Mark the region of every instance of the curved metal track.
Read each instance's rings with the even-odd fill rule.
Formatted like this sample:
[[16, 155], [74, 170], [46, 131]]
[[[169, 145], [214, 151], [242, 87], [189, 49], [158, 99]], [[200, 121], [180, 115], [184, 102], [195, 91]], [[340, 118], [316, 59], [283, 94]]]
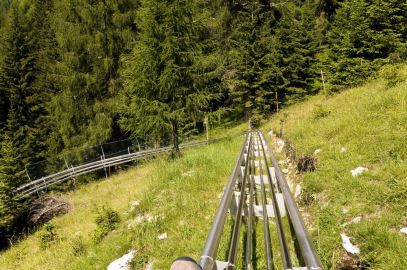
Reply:
[[[22, 197], [41, 193], [39, 192], [47, 191], [49, 187], [54, 186], [58, 184], [85, 174], [101, 170], [105, 170], [109, 167], [128, 163], [134, 161], [155, 156], [162, 153], [167, 153], [172, 151], [173, 147], [165, 147], [161, 148], [153, 149], [133, 153], [129, 152], [126, 154], [105, 159], [102, 156], [100, 160], [73, 167], [67, 169], [54, 174], [49, 175], [22, 185], [15, 190], [14, 192]], [[180, 145], [180, 149], [195, 147], [216, 142], [223, 139], [239, 136], [242, 134], [237, 134], [239, 135], [227, 136], [209, 140], [192, 142], [183, 144]]]

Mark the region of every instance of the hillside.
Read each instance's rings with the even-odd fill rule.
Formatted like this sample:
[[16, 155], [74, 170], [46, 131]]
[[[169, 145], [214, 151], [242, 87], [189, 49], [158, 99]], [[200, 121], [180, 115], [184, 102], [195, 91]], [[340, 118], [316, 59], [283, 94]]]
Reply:
[[[105, 1], [83, 0], [3, 0], [0, 5], [0, 247], [6, 249], [20, 228], [26, 226], [20, 222], [29, 210], [30, 202], [20, 203], [14, 191], [34, 179], [36, 175], [48, 175], [49, 170], [60, 170], [88, 159], [89, 149], [126, 140], [134, 146], [141, 144], [149, 148], [173, 145], [173, 156], [178, 156], [180, 143], [205, 132], [207, 126], [221, 126], [230, 121], [252, 118], [254, 122], [277, 111], [280, 107], [299, 102], [324, 90], [332, 92], [359, 84], [386, 63], [401, 63], [407, 59], [407, 6], [400, 0], [379, 1], [365, 0], [315, 0], [309, 1], [287, 0], [241, 0], [237, 1], [207, 0], [176, 1], [168, 0], [119, 0]], [[34, 177], [26, 170], [32, 166], [36, 167]]]
[[[283, 122], [283, 138], [291, 151], [286, 153], [299, 157], [306, 154], [315, 156], [317, 160], [317, 171], [300, 174], [289, 172], [289, 178], [302, 186], [302, 193], [298, 200], [318, 252], [326, 269], [406, 269], [407, 262], [407, 238], [398, 231], [407, 225], [407, 166], [405, 161], [407, 153], [407, 83], [404, 79], [407, 73], [407, 65], [386, 66], [379, 72], [376, 79], [370, 79], [361, 87], [353, 88], [331, 96], [318, 95], [284, 109], [263, 124], [261, 130], [279, 133]], [[105, 269], [109, 263], [132, 249], [137, 252], [132, 264], [134, 269], [142, 269], [153, 260], [155, 269], [168, 269], [173, 259], [185, 255], [198, 259], [219, 202], [219, 195], [231, 171], [242, 138], [236, 138], [200, 148], [187, 150], [180, 159], [171, 162], [164, 157], [118, 174], [109, 179], [83, 186], [77, 190], [60, 196], [72, 205], [71, 212], [50, 222], [57, 237], [46, 247], [41, 247], [41, 237], [44, 233], [45, 227], [1, 254], [0, 269]], [[117, 227], [99, 242], [94, 242], [96, 210], [103, 206], [108, 207], [119, 213], [120, 221]], [[360, 255], [347, 255], [341, 244], [341, 234], [346, 234], [360, 250]], [[235, 133], [245, 129], [245, 124], [232, 129], [214, 129], [213, 134]], [[350, 171], [360, 166], [365, 167], [369, 170], [355, 178]], [[159, 241], [157, 236], [167, 232], [168, 238]], [[151, 221], [140, 221], [140, 217], [152, 217]], [[279, 155], [282, 160], [287, 158], [284, 153]], [[138, 206], [131, 206], [136, 201], [140, 201]]]
[[[307, 210], [313, 229], [313, 236], [326, 269], [335, 269], [341, 265], [359, 265], [363, 269], [407, 269], [407, 236], [400, 233], [400, 229], [407, 226], [407, 139], [407, 84], [405, 80], [407, 73], [407, 66], [403, 66], [387, 67], [378, 74], [379, 79], [368, 80], [362, 87], [350, 89], [336, 95], [327, 97], [321, 95], [313, 97], [305, 102], [286, 108], [272, 118], [271, 123], [267, 123], [267, 128], [272, 127], [275, 132], [279, 133], [283, 119], [283, 137], [294, 147], [297, 157], [305, 154], [317, 157], [317, 171], [302, 174], [303, 192], [300, 202], [303, 208]], [[353, 243], [360, 248], [360, 255], [352, 257], [346, 255], [341, 245], [341, 233], [348, 235]], [[352, 176], [351, 171], [359, 166], [365, 167], [369, 170], [356, 178]]]
[[[84, 186], [75, 191], [60, 196], [72, 204], [71, 212], [50, 222], [55, 227], [54, 231], [57, 236], [47, 247], [41, 247], [41, 237], [45, 228], [31, 235], [0, 255], [0, 269], [82, 269], [106, 269], [107, 265], [133, 248], [136, 252], [136, 258], [133, 262], [134, 269], [144, 269], [147, 263], [154, 261], [155, 269], [168, 269], [172, 261], [179, 256], [188, 256], [199, 258], [219, 201], [218, 195], [222, 190], [229, 176], [244, 137], [239, 137], [211, 145], [187, 150], [181, 158], [170, 162], [166, 156], [116, 175], [109, 179]], [[97, 244], [93, 239], [96, 229], [95, 218], [98, 208], [103, 206], [108, 207], [119, 213], [120, 221], [117, 228]], [[169, 238], [160, 241], [157, 236], [166, 232]], [[141, 217], [151, 217], [152, 220], [137, 221]], [[140, 201], [138, 206], [131, 206], [136, 201]]]

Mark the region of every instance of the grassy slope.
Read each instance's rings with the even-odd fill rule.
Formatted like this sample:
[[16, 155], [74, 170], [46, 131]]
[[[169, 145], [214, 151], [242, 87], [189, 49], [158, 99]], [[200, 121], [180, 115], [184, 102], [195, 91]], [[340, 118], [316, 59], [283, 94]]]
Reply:
[[[166, 158], [158, 159], [153, 162], [117, 175], [108, 180], [90, 184], [63, 196], [73, 204], [73, 211], [66, 215], [55, 219], [50, 223], [55, 224], [60, 240], [45, 250], [40, 248], [38, 233], [33, 234], [0, 256], [0, 269], [105, 269], [110, 262], [126, 253], [130, 248], [134, 248], [139, 254], [134, 262], [134, 269], [144, 269], [146, 261], [155, 261], [155, 269], [168, 269], [172, 261], [179, 256], [199, 257], [219, 202], [218, 195], [222, 190], [231, 172], [240, 147], [243, 141], [243, 136], [199, 148], [188, 150], [181, 159], [169, 162]], [[91, 237], [95, 228], [94, 219], [96, 208], [103, 205], [109, 206], [120, 213], [122, 221], [117, 229], [109, 234], [100, 244], [93, 244]], [[128, 230], [129, 220], [144, 213], [149, 213], [160, 218], [152, 223], [145, 222]], [[83, 238], [85, 249], [84, 254], [75, 255], [73, 251], [77, 248], [78, 230]], [[134, 212], [129, 212], [131, 201], [141, 199], [141, 204]], [[168, 239], [161, 241], [157, 239], [158, 235], [164, 232], [168, 233]]]
[[[407, 269], [407, 238], [399, 233], [400, 227], [407, 224], [407, 82], [400, 83], [395, 87], [387, 87], [384, 79], [370, 80], [362, 87], [351, 89], [327, 99], [321, 96], [314, 97], [305, 102], [289, 107], [272, 118], [271, 122], [266, 124], [266, 129], [271, 127], [276, 131], [280, 131], [280, 120], [285, 118], [284, 133], [295, 147], [298, 154], [312, 154], [317, 148], [322, 150], [318, 157], [318, 168], [316, 172], [303, 174], [303, 199], [311, 199], [312, 203], [304, 203], [312, 217], [314, 238], [326, 269], [335, 269], [344, 255], [341, 245], [340, 233], [344, 232], [350, 236], [353, 242], [361, 248], [360, 260], [366, 265], [370, 265], [371, 269]], [[369, 172], [354, 179], [349, 171], [359, 166], [369, 167]], [[342, 228], [341, 224], [348, 222], [357, 215], [362, 215], [362, 222]], [[407, 77], [407, 67], [403, 66], [398, 70], [402, 76]], [[345, 154], [339, 151], [345, 146], [348, 150]]]

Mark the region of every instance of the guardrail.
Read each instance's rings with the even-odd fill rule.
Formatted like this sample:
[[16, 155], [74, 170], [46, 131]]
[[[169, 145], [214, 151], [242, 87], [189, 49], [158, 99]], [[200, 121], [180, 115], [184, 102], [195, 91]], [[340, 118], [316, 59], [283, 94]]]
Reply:
[[[74, 167], [71, 167], [57, 173], [46, 176], [22, 185], [15, 190], [15, 194], [26, 196], [35, 194], [48, 189], [50, 187], [55, 185], [82, 175], [107, 168], [112, 166], [124, 164], [145, 158], [152, 157], [159, 154], [172, 151], [173, 147], [165, 147], [154, 149], [141, 151], [133, 153], [129, 153], [122, 155], [104, 159], [103, 157], [98, 161], [88, 163]], [[209, 140], [186, 143], [179, 146], [180, 149], [182, 149], [199, 146], [225, 139], [241, 135], [242, 134], [227, 136]]]

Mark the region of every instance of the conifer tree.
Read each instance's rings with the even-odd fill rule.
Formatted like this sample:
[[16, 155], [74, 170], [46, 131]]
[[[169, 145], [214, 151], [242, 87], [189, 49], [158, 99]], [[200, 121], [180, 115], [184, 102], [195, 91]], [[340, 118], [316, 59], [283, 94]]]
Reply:
[[397, 0], [390, 1], [366, 0], [345, 0], [340, 5], [334, 18], [331, 30], [329, 33], [329, 56], [327, 66], [331, 67], [327, 78], [336, 90], [339, 87], [354, 85], [366, 78], [383, 63], [386, 58], [403, 46], [406, 42], [406, 30], [407, 18], [405, 15], [407, 11], [406, 5]]
[[16, 141], [16, 151], [21, 154], [21, 157], [25, 162], [29, 156], [28, 149], [29, 147], [26, 142], [28, 134], [28, 107], [26, 102], [33, 89], [32, 83], [35, 70], [35, 66], [28, 42], [26, 29], [24, 27], [24, 23], [17, 7], [13, 6], [10, 17], [10, 22], [7, 28], [8, 35], [4, 43], [6, 52], [3, 65], [0, 74], [0, 91], [4, 99], [2, 109], [2, 125], [1, 129]]
[[315, 20], [312, 16], [312, 7], [306, 4], [301, 7], [290, 5], [281, 10], [283, 15], [276, 26], [276, 31], [272, 42], [273, 50], [272, 56], [276, 64], [274, 69], [278, 76], [275, 76], [276, 81], [272, 82], [279, 94], [283, 102], [288, 103], [294, 102], [300, 100], [305, 96], [313, 93], [318, 90], [314, 84], [317, 72], [315, 57], [316, 47], [314, 36], [314, 30]]
[[128, 47], [133, 40], [136, 27], [134, 23], [133, 15], [138, 4], [138, 0], [109, 1], [78, 0], [74, 1], [65, 1], [57, 3], [57, 39], [61, 61], [56, 62], [54, 76], [57, 83], [58, 91], [50, 103], [49, 110], [53, 115], [52, 120], [55, 125], [50, 141], [52, 155], [56, 155], [65, 149], [72, 149], [87, 146], [93, 146], [108, 140], [114, 135], [112, 130], [115, 113], [109, 106], [109, 100], [116, 92], [118, 87], [117, 80], [118, 63], [120, 56]]
[[266, 113], [270, 111], [274, 93], [269, 84], [270, 75], [270, 62], [271, 44], [267, 44], [272, 35], [272, 25], [274, 21], [274, 17], [269, 5], [265, 4], [261, 1], [243, 1], [238, 4], [239, 8], [235, 7], [236, 13], [234, 22], [234, 30], [231, 36], [231, 50], [229, 56], [232, 75], [228, 82], [230, 93], [236, 108], [243, 110], [244, 114], [248, 116]]
[[19, 157], [15, 155], [16, 151], [16, 147], [8, 134], [3, 134], [0, 144], [0, 200], [0, 246], [7, 245], [6, 241], [12, 230], [17, 217], [25, 211], [26, 204], [22, 201], [17, 201], [15, 196], [13, 194], [13, 190], [22, 182], [17, 180], [22, 178], [19, 171]]
[[178, 156], [180, 137], [183, 130], [189, 128], [203, 116], [202, 112], [217, 95], [205, 87], [202, 77], [203, 72], [198, 65], [201, 52], [196, 38], [197, 28], [192, 12], [194, 10], [193, 3], [181, 0], [171, 1], [166, 0], [154, 1], [144, 0], [137, 16], [137, 20], [140, 31], [137, 42], [131, 54], [124, 58], [123, 78], [125, 87], [122, 96], [122, 109], [123, 116], [121, 122], [123, 128], [134, 135], [152, 139], [156, 141], [161, 141], [170, 136], [174, 147], [174, 153]]

